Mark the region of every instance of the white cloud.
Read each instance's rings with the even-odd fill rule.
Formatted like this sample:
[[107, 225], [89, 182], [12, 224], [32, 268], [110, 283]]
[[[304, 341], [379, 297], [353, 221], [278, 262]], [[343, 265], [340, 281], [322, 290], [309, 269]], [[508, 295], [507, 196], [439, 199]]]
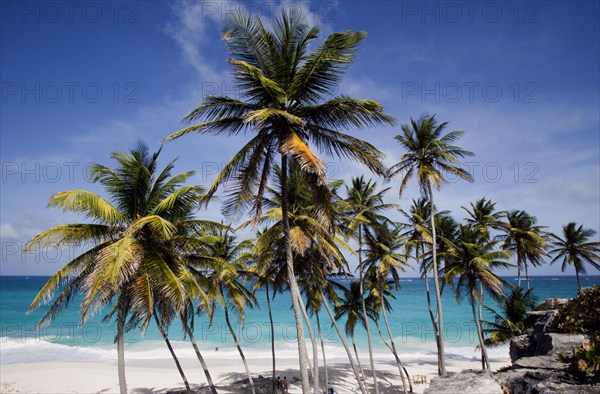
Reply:
[[15, 228], [11, 223], [4, 223], [0, 224], [0, 238], [5, 239], [11, 239], [15, 240], [20, 238], [19, 234]]

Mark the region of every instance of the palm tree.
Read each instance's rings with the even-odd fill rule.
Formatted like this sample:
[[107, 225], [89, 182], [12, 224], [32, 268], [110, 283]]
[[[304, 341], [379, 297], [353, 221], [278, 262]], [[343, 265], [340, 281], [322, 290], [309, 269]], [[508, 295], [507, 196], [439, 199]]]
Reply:
[[91, 222], [56, 226], [38, 235], [27, 245], [27, 249], [52, 242], [61, 246], [77, 246], [88, 242], [93, 246], [68, 263], [49, 279], [30, 305], [30, 311], [50, 300], [59, 285], [67, 284], [38, 324], [49, 324], [77, 294], [83, 295], [81, 306], [81, 323], [117, 298], [107, 318], [117, 314], [117, 335], [119, 384], [121, 393], [126, 393], [123, 337], [127, 315], [131, 313], [132, 319], [144, 332], [154, 314], [156, 304], [169, 305], [178, 311], [187, 300], [201, 296], [202, 292], [186, 268], [184, 259], [177, 251], [186, 245], [190, 233], [198, 232], [206, 223], [192, 217], [203, 190], [198, 186], [181, 186], [194, 172], [189, 172], [171, 176], [175, 160], [158, 172], [158, 160], [160, 149], [152, 155], [145, 144], [141, 142], [128, 152], [116, 152], [111, 156], [116, 162], [114, 169], [96, 163], [90, 167], [91, 179], [103, 186], [110, 198], [106, 199], [97, 194], [84, 190], [73, 190], [57, 193], [50, 198], [49, 206], [86, 216]]
[[235, 236], [230, 234], [230, 230], [219, 229], [205, 236], [207, 243], [204, 253], [201, 253], [193, 259], [193, 264], [204, 274], [198, 278], [205, 284], [204, 288], [208, 296], [208, 303], [202, 304], [198, 307], [198, 312], [209, 311], [210, 321], [212, 322], [215, 309], [219, 304], [223, 309], [227, 325], [244, 366], [248, 378], [251, 391], [254, 394], [255, 390], [254, 382], [247, 361], [230, 320], [230, 306], [239, 316], [243, 325], [246, 305], [253, 307], [256, 301], [254, 295], [246, 288], [245, 283], [248, 277], [247, 271], [253, 258], [252, 250], [252, 240], [237, 241]]
[[483, 197], [474, 203], [476, 204], [470, 203], [470, 208], [460, 207], [468, 213], [468, 217], [464, 219], [468, 224], [475, 227], [480, 232], [483, 239], [490, 239], [490, 229], [499, 230], [503, 228], [501, 219], [506, 213], [502, 211], [496, 211], [495, 206], [497, 204]]
[[[335, 218], [337, 209], [336, 205], [339, 199], [336, 193], [337, 188], [342, 184], [339, 180], [322, 184], [316, 184], [314, 175], [303, 172], [298, 164], [292, 162], [286, 188], [289, 207], [290, 238], [294, 262], [294, 271], [301, 280], [303, 276], [315, 277], [313, 273], [305, 271], [312, 265], [312, 260], [305, 258], [317, 253], [332, 261], [336, 269], [343, 269], [345, 261], [339, 247], [350, 249], [339, 237], [335, 236]], [[280, 167], [275, 167], [276, 182], [281, 186], [277, 189], [268, 188], [269, 195], [262, 204], [268, 209], [262, 217], [256, 221], [260, 224], [265, 224], [270, 226], [263, 231], [257, 241], [255, 252], [258, 257], [259, 272], [265, 272], [273, 270], [277, 273], [278, 283], [288, 282], [285, 267], [278, 267], [281, 261], [285, 261], [285, 249], [283, 243], [283, 226], [280, 209], [282, 200], [281, 185], [282, 173]], [[318, 380], [318, 349], [316, 345], [316, 336], [310, 324], [308, 324], [309, 335], [313, 346], [314, 378]], [[300, 308], [306, 320], [310, 320], [302, 299], [299, 300]], [[249, 221], [242, 226], [248, 226], [254, 221]], [[281, 285], [277, 290], [282, 290]]]
[[528, 290], [530, 287], [528, 272], [528, 264], [535, 266], [541, 265], [543, 261], [541, 257], [545, 256], [546, 238], [541, 226], [536, 226], [537, 219], [524, 211], [514, 210], [506, 213], [506, 221], [503, 225], [503, 230], [505, 234], [503, 249], [513, 251], [517, 258], [518, 286], [521, 287], [521, 268], [525, 269], [526, 280]]
[[431, 206], [430, 223], [431, 223], [433, 270], [434, 284], [437, 303], [437, 315], [439, 339], [437, 344], [438, 352], [439, 375], [445, 375], [445, 369], [443, 316], [439, 278], [437, 255], [435, 220], [435, 206], [433, 196], [433, 187], [439, 190], [446, 181], [445, 174], [451, 174], [465, 180], [472, 181], [471, 175], [461, 167], [459, 159], [474, 154], [453, 144], [462, 136], [463, 131], [456, 130], [443, 135], [447, 122], [438, 125], [434, 115], [430, 116], [424, 115], [416, 120], [411, 119], [411, 125], [406, 124], [402, 126], [403, 134], [394, 137], [406, 152], [401, 157], [400, 161], [390, 169], [391, 177], [402, 172], [402, 178], [399, 191], [401, 195], [410, 179], [415, 176], [420, 187], [422, 195], [427, 197]]
[[[357, 256], [358, 254], [359, 289], [360, 293], [364, 295], [364, 274], [365, 268], [363, 265], [363, 244], [367, 235], [372, 231], [377, 230], [377, 227], [384, 226], [389, 220], [382, 215], [386, 209], [393, 207], [383, 202], [383, 196], [390, 188], [376, 191], [377, 186], [376, 182], [366, 181], [361, 177], [352, 178], [352, 187], [346, 187], [347, 197], [344, 201], [345, 212], [344, 213], [344, 230], [347, 236], [356, 239], [358, 245]], [[375, 393], [379, 392], [375, 371], [375, 367], [372, 348], [372, 343], [371, 332], [368, 320], [362, 322], [366, 329], [370, 363], [373, 374]], [[364, 298], [361, 303], [362, 305], [362, 315], [366, 320], [367, 312]]]
[[[354, 351], [362, 377], [366, 379], [358, 353], [355, 340], [355, 329], [358, 322], [365, 327], [365, 320], [362, 315], [363, 311], [362, 306], [364, 295], [360, 290], [360, 285], [359, 281], [351, 281], [349, 289], [342, 285], [340, 288], [342, 292], [341, 298], [339, 304], [335, 306], [335, 313], [334, 320], [340, 320], [345, 317], [346, 318], [345, 329], [345, 335], [351, 338]], [[368, 298], [366, 303], [367, 307], [367, 312], [370, 318], [375, 318], [377, 312], [372, 309], [373, 303], [372, 298]], [[377, 371], [372, 370], [373, 376]]]
[[499, 300], [500, 312], [484, 304], [485, 309], [492, 314], [494, 318], [494, 322], [484, 321], [482, 322], [485, 327], [483, 331], [490, 336], [484, 340], [485, 345], [491, 346], [495, 346], [506, 342], [517, 336], [525, 334], [526, 330], [525, 323], [527, 312], [534, 309], [536, 301], [532, 294], [533, 289], [525, 290], [520, 287], [512, 287], [509, 295], [501, 296]]
[[365, 33], [348, 31], [331, 35], [313, 51], [308, 50], [319, 34], [319, 28], [306, 25], [304, 15], [296, 8], [288, 8], [274, 21], [272, 30], [268, 30], [259, 17], [254, 18], [241, 12], [232, 12], [225, 25], [223, 36], [231, 56], [229, 62], [234, 70], [234, 77], [243, 97], [239, 99], [221, 96], [210, 96], [197, 108], [191, 111], [183, 120], [190, 122], [202, 121], [170, 135], [166, 139], [174, 139], [189, 133], [236, 135], [240, 133], [255, 132], [254, 137], [234, 156], [217, 177], [207, 194], [211, 197], [220, 186], [230, 180], [230, 198], [225, 205], [225, 213], [236, 213], [250, 208], [255, 218], [261, 215], [263, 198], [273, 166], [280, 156], [282, 173], [282, 219], [288, 276], [298, 338], [299, 360], [303, 392], [308, 393], [309, 387], [306, 350], [300, 305], [301, 297], [295, 277], [291, 244], [286, 189], [288, 170], [290, 160], [300, 163], [303, 171], [315, 175], [322, 184], [326, 178], [325, 164], [308, 144], [312, 142], [321, 152], [358, 161], [377, 174], [386, 173], [381, 161], [382, 154], [370, 144], [340, 131], [353, 128], [357, 129], [384, 124], [393, 124], [393, 118], [384, 114], [382, 106], [374, 100], [355, 99], [347, 96], [338, 96], [325, 101], [326, 97], [337, 87], [346, 68], [353, 60]]
[[[405, 267], [410, 267], [404, 254], [400, 253], [400, 249], [405, 249], [405, 241], [400, 235], [400, 228], [396, 226], [391, 230], [384, 226], [368, 236], [366, 240], [367, 244], [366, 254], [367, 258], [364, 263], [365, 270], [369, 279], [368, 284], [369, 294], [373, 299], [375, 311], [380, 312], [384, 319], [390, 341], [390, 345], [388, 345], [379, 328], [377, 320], [374, 321], [384, 342], [390, 349], [395, 358], [403, 384], [405, 394], [407, 390], [404, 368], [398, 354], [387, 317], [386, 311], [391, 311], [391, 305], [387, 297], [394, 297], [390, 290], [391, 289], [399, 290], [400, 286], [400, 280], [398, 271], [405, 271]], [[410, 383], [410, 379], [406, 373], [408, 378]], [[410, 389], [412, 392], [412, 385]]]
[[[339, 304], [339, 300], [337, 294], [331, 290], [332, 284], [330, 285], [326, 296], [324, 289], [320, 288], [321, 297], [323, 301], [323, 305], [330, 319], [332, 324], [335, 329], [339, 339], [343, 346], [348, 358], [361, 392], [363, 394], [367, 394], [364, 384], [363, 378], [364, 374], [361, 377], [361, 373], [354, 363], [352, 355], [335, 317], [334, 313], [329, 305], [328, 297], [332, 298], [335, 302], [335, 309]], [[358, 358], [357, 361], [360, 367], [360, 361]], [[362, 368], [359, 369], [362, 371]]]
[[511, 252], [504, 250], [494, 250], [499, 241], [482, 241], [478, 230], [470, 226], [459, 225], [458, 236], [452, 255], [447, 259], [445, 276], [447, 283], [455, 289], [455, 297], [459, 302], [464, 296], [468, 297], [477, 331], [480, 346], [482, 353], [482, 368], [490, 370], [490, 365], [485, 346], [481, 322], [476, 310], [478, 304], [482, 298], [484, 290], [493, 295], [500, 296], [503, 292], [505, 281], [492, 271], [497, 268], [511, 266], [505, 260], [510, 257]]
[[587, 273], [584, 262], [592, 265], [596, 270], [600, 270], [600, 242], [588, 242], [589, 238], [593, 236], [596, 232], [592, 229], [584, 229], [582, 225], [577, 226], [573, 221], [563, 226], [563, 238], [553, 235], [551, 236], [553, 241], [551, 246], [556, 247], [548, 253], [555, 256], [550, 264], [562, 259], [562, 273], [566, 270], [567, 265], [571, 264], [575, 269], [579, 291], [582, 289], [579, 275]]

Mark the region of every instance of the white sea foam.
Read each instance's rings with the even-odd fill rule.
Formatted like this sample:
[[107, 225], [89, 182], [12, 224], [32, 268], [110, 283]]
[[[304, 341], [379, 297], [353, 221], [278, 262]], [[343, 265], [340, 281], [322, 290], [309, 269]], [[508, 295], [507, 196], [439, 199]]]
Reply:
[[[3, 337], [0, 341], [0, 365], [10, 364], [63, 361], [82, 361], [117, 360], [116, 346], [77, 346], [54, 343], [42, 340], [19, 340]], [[126, 344], [126, 358], [130, 360], [141, 359], [161, 359], [170, 358], [170, 354], [162, 341], [142, 341], [134, 344]], [[414, 342], [409, 344], [405, 343], [396, 343], [400, 358], [407, 361], [423, 361], [436, 360], [435, 344]], [[215, 348], [214, 344], [198, 343], [199, 347], [205, 357], [215, 359], [228, 359], [239, 357], [235, 347]], [[470, 345], [469, 347], [447, 347], [446, 354], [449, 359], [466, 360], [479, 360], [479, 351]], [[276, 342], [276, 354], [278, 358], [297, 358], [297, 344], [289, 342]], [[178, 358], [196, 358], [195, 352], [189, 342], [181, 341], [171, 341]], [[245, 355], [248, 359], [271, 358], [270, 345], [257, 348], [244, 347]], [[346, 358], [346, 354], [341, 344], [325, 344], [325, 351], [329, 359]], [[508, 354], [508, 345], [488, 349], [489, 356], [492, 361], [506, 359]], [[384, 348], [374, 349], [374, 356], [379, 359], [384, 359], [392, 357], [388, 350]], [[310, 345], [308, 349], [310, 355], [311, 350]]]

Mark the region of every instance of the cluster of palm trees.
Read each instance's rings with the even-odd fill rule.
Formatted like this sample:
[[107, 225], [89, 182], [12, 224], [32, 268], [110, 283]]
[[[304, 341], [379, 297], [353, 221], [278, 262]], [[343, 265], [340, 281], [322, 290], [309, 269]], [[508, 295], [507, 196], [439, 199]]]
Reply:
[[[371, 144], [343, 132], [396, 123], [377, 101], [340, 96], [330, 97], [366, 35], [363, 31], [334, 33], [318, 46], [313, 45], [320, 30], [305, 23], [305, 17], [295, 8], [289, 8], [269, 28], [258, 18], [239, 12], [231, 13], [222, 34], [231, 55], [229, 62], [244, 98], [210, 96], [184, 118], [191, 125], [167, 137], [167, 141], [191, 133], [234, 136], [253, 135], [222, 170], [208, 190], [185, 184], [194, 172], [172, 175], [174, 161], [159, 171], [158, 162], [160, 151], [152, 153], [141, 143], [128, 152], [113, 154], [115, 168], [99, 165], [91, 167], [91, 178], [105, 188], [108, 198], [80, 189], [52, 195], [49, 205], [86, 216], [88, 223], [57, 226], [36, 236], [28, 246], [53, 243], [60, 246], [76, 246], [89, 241], [94, 246], [67, 264], [51, 278], [31, 304], [31, 310], [53, 299], [52, 305], [40, 323], [49, 323], [77, 294], [82, 294], [81, 321], [108, 307], [107, 320], [116, 315], [120, 392], [126, 393], [123, 334], [136, 328], [143, 332], [154, 319], [188, 390], [189, 384], [168, 339], [170, 322], [179, 320], [196, 353], [213, 393], [216, 389], [194, 335], [194, 315], [204, 314], [211, 319], [220, 307], [247, 372], [250, 388], [254, 391], [252, 376], [229, 317], [233, 312], [243, 322], [245, 307], [255, 305], [254, 291], [265, 288], [272, 330], [271, 297], [285, 290], [289, 293], [296, 325], [300, 375], [303, 393], [321, 393], [318, 342], [320, 342], [327, 391], [328, 376], [319, 311], [324, 308], [342, 343], [361, 392], [379, 392], [373, 353], [373, 327], [395, 358], [405, 393], [412, 390], [410, 379], [400, 359], [387, 316], [399, 285], [399, 272], [416, 263], [426, 284], [427, 306], [436, 337], [439, 374], [445, 374], [442, 292], [446, 285], [453, 289], [458, 299], [467, 297], [476, 323], [483, 367], [489, 369], [482, 309], [484, 294], [503, 298], [505, 283], [494, 270], [509, 266], [509, 257], [515, 254], [520, 286], [522, 268], [529, 287], [528, 267], [541, 264], [550, 244], [557, 259], [575, 266], [577, 274], [585, 272], [584, 261], [597, 267], [600, 244], [588, 241], [593, 232], [569, 223], [562, 238], [551, 236], [525, 211], [498, 212], [494, 203], [484, 198], [469, 206], [464, 224], [459, 224], [447, 212], [435, 210], [434, 190], [440, 190], [449, 174], [471, 181], [459, 160], [472, 154], [456, 145], [463, 131], [444, 132], [447, 124], [427, 115], [410, 121], [396, 138], [404, 152], [397, 164], [388, 169], [382, 163], [383, 154]], [[387, 180], [400, 176], [400, 194], [414, 177], [423, 195], [403, 214], [404, 224], [388, 218], [398, 207], [384, 202], [385, 189], [378, 189], [376, 182], [356, 176], [344, 189], [344, 182], [328, 180], [324, 162], [311, 146], [326, 154], [356, 161]], [[199, 208], [209, 203], [220, 188], [224, 190], [223, 214], [229, 219], [248, 218], [239, 227], [256, 231], [256, 239], [237, 241], [233, 226], [196, 218]], [[359, 323], [367, 332], [371, 381], [366, 378], [353, 335]], [[332, 276], [349, 270], [347, 255], [356, 257], [358, 278], [346, 287]], [[312, 342], [312, 357], [308, 356], [305, 331]], [[275, 376], [275, 338], [271, 334]], [[316, 331], [311, 323], [310, 314], [316, 316]], [[345, 319], [344, 333], [336, 322]], [[428, 284], [431, 276], [434, 282], [433, 295]], [[345, 341], [351, 338], [354, 355]], [[388, 337], [380, 330], [383, 322]], [[60, 295], [52, 297], [61, 285]]]

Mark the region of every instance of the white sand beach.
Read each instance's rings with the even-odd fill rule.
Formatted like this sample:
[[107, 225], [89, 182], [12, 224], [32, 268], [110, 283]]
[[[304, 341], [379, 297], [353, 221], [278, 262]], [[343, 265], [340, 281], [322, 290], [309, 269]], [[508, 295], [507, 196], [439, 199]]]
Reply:
[[[0, 366], [0, 392], [5, 393], [119, 393], [116, 360], [90, 362], [50, 362], [4, 365]], [[157, 359], [141, 360], [126, 360], [128, 388], [130, 393], [139, 394], [165, 394], [176, 389], [184, 388], [183, 383], [171, 359]], [[246, 377], [240, 359], [207, 359], [209, 369], [220, 393], [241, 393], [241, 386], [233, 383]], [[358, 389], [347, 360], [341, 359], [328, 360], [329, 381], [339, 394], [354, 393]], [[376, 365], [382, 393], [401, 393], [401, 383], [396, 365], [391, 358], [377, 358]], [[282, 376], [287, 376], [291, 383], [290, 393], [301, 393], [300, 385], [289, 377], [299, 377], [297, 359], [277, 359], [277, 372]], [[181, 362], [190, 383], [195, 388], [206, 385], [206, 380], [197, 360], [185, 357]], [[410, 375], [427, 375], [427, 383], [436, 375], [437, 369], [435, 361], [428, 359], [421, 361], [407, 361], [405, 365]], [[249, 362], [254, 377], [262, 376], [271, 377], [271, 359], [251, 358]], [[447, 362], [449, 371], [480, 368], [480, 361], [449, 358]], [[505, 357], [491, 357], [493, 370], [510, 364], [507, 352]], [[422, 393], [429, 384], [414, 384], [415, 392]], [[368, 363], [368, 358], [366, 354], [362, 362], [366, 370]], [[321, 377], [323, 380], [323, 372], [321, 367]]]

